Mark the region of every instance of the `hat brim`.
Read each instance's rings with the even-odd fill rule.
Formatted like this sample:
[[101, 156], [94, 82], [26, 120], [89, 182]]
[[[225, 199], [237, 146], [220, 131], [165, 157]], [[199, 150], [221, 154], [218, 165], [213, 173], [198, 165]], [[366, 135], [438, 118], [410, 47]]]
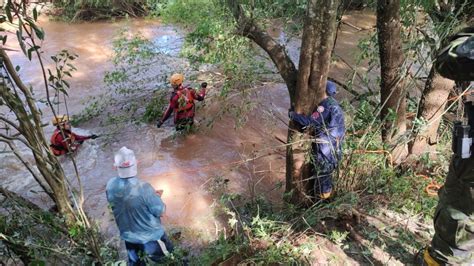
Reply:
[[136, 164], [126, 168], [122, 168], [118, 167], [117, 170], [118, 174], [120, 178], [126, 178], [133, 177], [137, 175], [137, 166]]

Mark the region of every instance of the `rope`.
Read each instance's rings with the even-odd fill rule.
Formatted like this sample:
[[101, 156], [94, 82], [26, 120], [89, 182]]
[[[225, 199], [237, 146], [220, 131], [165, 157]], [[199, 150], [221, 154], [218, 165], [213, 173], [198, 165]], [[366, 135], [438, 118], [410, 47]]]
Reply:
[[425, 192], [430, 196], [437, 196], [438, 194], [439, 189], [443, 186], [439, 184], [434, 180], [428, 176], [423, 174], [417, 174], [416, 177], [422, 177], [423, 179], [431, 181], [425, 188]]

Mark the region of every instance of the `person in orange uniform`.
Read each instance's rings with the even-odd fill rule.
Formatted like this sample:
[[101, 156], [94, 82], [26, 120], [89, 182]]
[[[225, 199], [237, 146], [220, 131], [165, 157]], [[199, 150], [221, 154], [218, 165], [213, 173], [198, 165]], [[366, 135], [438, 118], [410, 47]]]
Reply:
[[200, 92], [198, 93], [192, 88], [187, 86], [183, 86], [184, 75], [176, 73], [171, 76], [170, 80], [173, 90], [168, 107], [165, 112], [161, 120], [156, 124], [159, 129], [165, 121], [174, 113], [174, 120], [175, 126], [177, 131], [183, 130], [192, 126], [194, 122], [195, 111], [195, 107], [194, 100], [202, 101], [205, 99], [207, 83], [205, 82], [202, 83]]
[[[71, 126], [68, 115], [62, 115], [53, 118], [52, 123], [57, 127], [52, 136], [50, 142], [50, 148], [54, 155], [59, 156], [63, 155], [69, 152], [74, 152], [85, 140], [98, 138], [98, 136], [94, 134], [89, 136], [83, 136], [76, 134], [71, 131]], [[61, 128], [63, 132], [65, 137], [64, 139], [61, 130]]]

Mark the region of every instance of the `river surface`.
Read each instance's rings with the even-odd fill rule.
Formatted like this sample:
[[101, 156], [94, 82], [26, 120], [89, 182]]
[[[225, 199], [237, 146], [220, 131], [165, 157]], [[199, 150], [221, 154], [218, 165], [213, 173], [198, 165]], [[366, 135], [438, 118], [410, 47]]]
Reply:
[[[192, 246], [199, 246], [207, 241], [214, 239], [225, 227], [217, 217], [213, 205], [216, 198], [214, 191], [220, 180], [227, 185], [230, 191], [241, 193], [250, 198], [263, 194], [278, 206], [284, 187], [284, 147], [280, 140], [286, 140], [286, 116], [289, 105], [289, 97], [284, 84], [272, 82], [260, 84], [250, 94], [255, 108], [250, 112], [247, 123], [242, 127], [235, 129], [235, 121], [227, 114], [214, 122], [213, 127], [206, 127], [204, 118], [214, 115], [223, 106], [213, 100], [220, 90], [220, 82], [215, 82], [207, 76], [207, 80], [210, 85], [209, 95], [205, 105], [200, 102], [197, 116], [199, 131], [185, 136], [175, 136], [171, 122], [158, 129], [152, 124], [120, 125], [118, 134], [112, 139], [99, 139], [85, 142], [76, 156], [85, 192], [85, 210], [99, 225], [106, 236], [118, 240], [118, 232], [108, 207], [105, 195], [105, 186], [108, 180], [115, 175], [113, 168], [113, 152], [125, 145], [134, 150], [139, 161], [139, 176], [152, 184], [155, 188], [164, 190], [163, 199], [167, 206], [167, 212], [163, 221], [167, 229], [184, 231], [183, 241]], [[41, 25], [46, 33], [46, 40], [41, 44], [47, 64], [51, 68], [52, 62], [48, 57], [65, 48], [79, 55], [75, 65], [78, 70], [73, 75], [68, 103], [70, 114], [77, 114], [88, 105], [91, 96], [101, 96], [107, 89], [103, 82], [104, 72], [114, 67], [111, 63], [113, 40], [119, 31], [126, 27], [132, 32], [139, 32], [167, 52], [169, 57], [179, 62], [178, 53], [183, 41], [183, 33], [177, 27], [162, 25], [158, 20], [140, 20], [70, 24], [41, 18]], [[34, 181], [13, 156], [2, 155], [0, 174], [2, 178], [2, 185], [31, 199], [42, 206], [50, 206], [49, 200], [39, 190]], [[41, 75], [35, 61], [29, 62], [25, 56], [18, 52], [9, 52], [15, 65], [20, 65], [20, 74], [25, 82], [32, 85], [38, 98], [44, 98]], [[363, 34], [353, 27], [342, 25], [339, 34], [335, 53], [353, 65], [357, 41]], [[376, 16], [364, 12], [355, 12], [344, 19], [361, 28], [371, 28]], [[100, 125], [100, 117], [77, 127], [76, 132], [87, 134], [91, 132], [101, 134], [108, 133]], [[330, 74], [344, 82], [350, 70], [341, 61], [335, 61]], [[297, 61], [300, 42], [296, 39], [289, 42], [289, 52]], [[61, 158], [68, 174], [72, 177], [72, 166], [67, 158]], [[155, 74], [167, 73], [171, 70], [156, 65]], [[277, 27], [269, 32], [274, 36], [286, 38]], [[40, 106], [45, 114], [45, 122], [49, 121], [51, 115], [46, 106]], [[351, 95], [342, 90], [336, 97], [350, 99]], [[54, 129], [51, 125], [44, 129], [48, 137]], [[59, 112], [66, 112], [63, 105]], [[14, 49], [16, 44], [9, 44]], [[240, 100], [237, 94], [236, 103]], [[76, 184], [73, 177], [71, 183]]]

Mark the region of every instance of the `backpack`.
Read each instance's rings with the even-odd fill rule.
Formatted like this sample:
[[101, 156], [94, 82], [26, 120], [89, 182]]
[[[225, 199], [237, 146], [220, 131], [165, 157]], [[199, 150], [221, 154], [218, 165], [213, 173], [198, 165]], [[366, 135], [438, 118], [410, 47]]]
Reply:
[[187, 111], [193, 108], [194, 106], [194, 100], [193, 96], [191, 92], [191, 88], [187, 87], [185, 88], [176, 92], [176, 93], [178, 97], [178, 108], [175, 110], [178, 112], [182, 112]]

